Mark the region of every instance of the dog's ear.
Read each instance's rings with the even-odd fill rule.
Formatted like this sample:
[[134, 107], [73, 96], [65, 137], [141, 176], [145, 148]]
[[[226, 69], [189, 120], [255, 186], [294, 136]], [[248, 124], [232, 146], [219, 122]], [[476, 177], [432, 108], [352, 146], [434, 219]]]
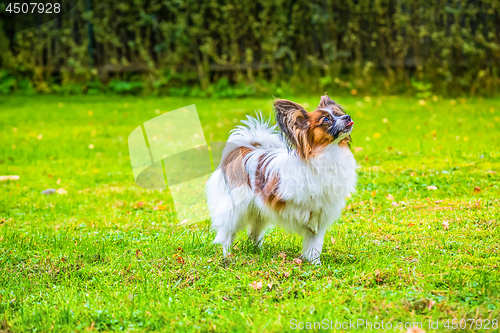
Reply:
[[326, 94], [321, 97], [318, 109], [324, 109], [328, 110], [333, 113], [339, 115], [343, 115], [344, 113], [340, 105], [334, 101]]
[[310, 146], [307, 140], [307, 130], [309, 126], [309, 116], [307, 111], [303, 107], [296, 103], [288, 100], [280, 99], [274, 102], [277, 123], [283, 134], [285, 139], [291, 148], [295, 148], [301, 156], [307, 157], [310, 150]]

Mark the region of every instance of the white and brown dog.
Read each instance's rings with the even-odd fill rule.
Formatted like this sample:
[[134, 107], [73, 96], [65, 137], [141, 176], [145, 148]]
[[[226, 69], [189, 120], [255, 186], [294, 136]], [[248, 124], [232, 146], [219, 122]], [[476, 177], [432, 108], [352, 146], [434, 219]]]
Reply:
[[220, 167], [215, 171], [207, 183], [208, 204], [212, 218], [212, 227], [218, 231], [214, 242], [222, 245], [225, 257], [228, 253], [238, 231], [247, 228], [249, 237], [260, 246], [266, 230], [275, 225], [303, 236], [303, 255], [306, 260], [318, 264], [326, 231], [341, 215], [341, 211], [345, 205], [345, 200], [355, 189], [357, 179], [356, 170], [356, 162], [349, 148], [350, 133], [353, 127], [353, 122], [350, 116], [345, 114], [342, 107], [325, 95], [321, 99], [318, 108], [312, 112], [308, 112], [300, 105], [291, 101], [281, 99], [274, 102], [277, 124], [281, 131], [276, 131], [276, 125], [272, 126], [261, 118], [250, 118], [232, 131], [225, 149]]

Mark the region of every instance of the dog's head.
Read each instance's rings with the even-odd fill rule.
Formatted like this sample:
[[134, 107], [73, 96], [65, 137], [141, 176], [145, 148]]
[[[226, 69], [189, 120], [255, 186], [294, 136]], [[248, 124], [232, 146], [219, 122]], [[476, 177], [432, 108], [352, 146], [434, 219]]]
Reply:
[[300, 157], [306, 160], [310, 158], [319, 155], [329, 144], [339, 144], [347, 146], [350, 139], [349, 134], [351, 133], [354, 123], [349, 115], [345, 114], [341, 106], [335, 102], [326, 95], [322, 96], [318, 107], [315, 111], [311, 112], [306, 111], [303, 107], [296, 103], [288, 100], [280, 99], [274, 102], [277, 122], [290, 148], [295, 149]]

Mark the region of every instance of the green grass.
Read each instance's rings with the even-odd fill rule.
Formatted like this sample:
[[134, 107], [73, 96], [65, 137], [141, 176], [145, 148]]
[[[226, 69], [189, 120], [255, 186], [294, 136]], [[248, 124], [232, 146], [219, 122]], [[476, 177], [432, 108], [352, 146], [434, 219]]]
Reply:
[[[293, 262], [301, 251], [301, 239], [275, 228], [266, 235], [262, 251], [254, 248], [240, 233], [229, 262], [221, 260], [221, 248], [212, 244], [214, 236], [207, 221], [182, 228], [174, 215], [168, 191], [143, 190], [135, 185], [128, 156], [127, 136], [135, 127], [161, 113], [195, 103], [208, 140], [223, 141], [239, 120], [259, 109], [270, 115], [272, 101], [255, 99], [221, 100], [119, 97], [35, 97], [1, 97], [0, 102], [0, 175], [19, 175], [21, 180], [0, 182], [0, 331], [156, 331], [228, 331], [275, 332], [292, 330], [291, 319], [298, 322], [366, 320], [373, 322], [422, 322], [428, 332], [428, 321], [437, 321], [442, 332], [447, 319], [500, 319], [499, 173], [500, 169], [500, 100], [428, 100], [424, 106], [415, 99], [391, 97], [337, 98], [354, 120], [353, 151], [360, 166], [358, 192], [351, 198], [341, 220], [327, 231], [321, 267]], [[41, 195], [42, 189], [63, 187], [68, 194]], [[313, 109], [320, 97], [295, 99]], [[263, 282], [260, 290], [250, 286], [253, 282]]]

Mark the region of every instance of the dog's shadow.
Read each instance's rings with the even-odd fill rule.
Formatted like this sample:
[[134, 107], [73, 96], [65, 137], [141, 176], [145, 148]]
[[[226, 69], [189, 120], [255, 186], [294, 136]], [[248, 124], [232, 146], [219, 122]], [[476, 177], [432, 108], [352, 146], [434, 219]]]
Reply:
[[[286, 236], [278, 232], [271, 231], [263, 240], [262, 244], [256, 245], [252, 240], [247, 237], [241, 237], [233, 244], [232, 255], [229, 257], [221, 260], [221, 266], [226, 267], [236, 263], [236, 258], [245, 257], [269, 262], [273, 260], [282, 261], [284, 256], [287, 262], [296, 258], [302, 259], [302, 239], [300, 236], [287, 234]], [[351, 265], [359, 261], [359, 254], [347, 252], [339, 249], [333, 249], [325, 249], [321, 255], [322, 267]]]

